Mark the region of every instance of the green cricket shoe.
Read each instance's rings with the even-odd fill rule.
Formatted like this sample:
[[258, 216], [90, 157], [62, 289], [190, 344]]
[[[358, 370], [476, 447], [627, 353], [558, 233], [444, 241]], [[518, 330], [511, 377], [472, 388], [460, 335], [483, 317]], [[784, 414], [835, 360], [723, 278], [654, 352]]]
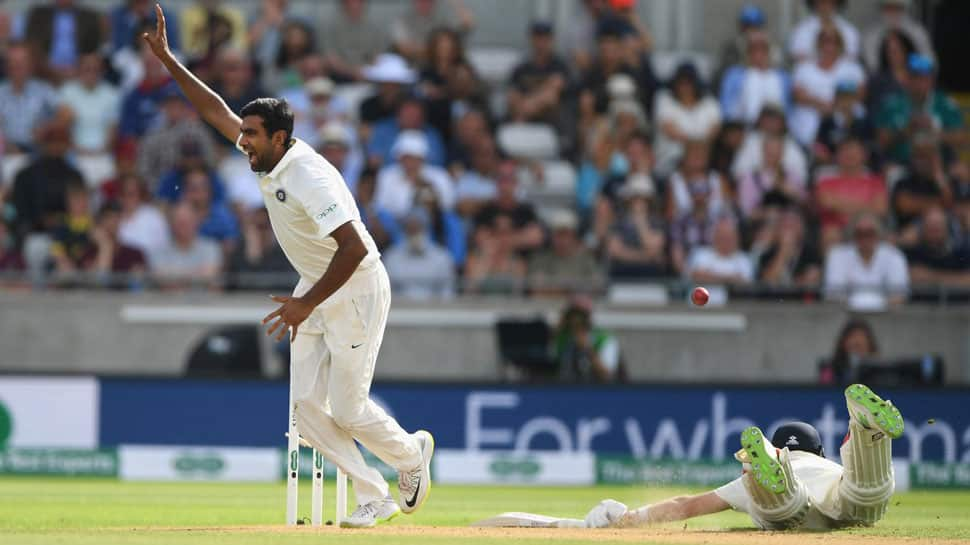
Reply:
[[786, 490], [787, 486], [786, 478], [781, 463], [778, 459], [777, 450], [768, 439], [764, 437], [763, 433], [758, 427], [752, 426], [744, 430], [741, 435], [741, 444], [745, 459], [750, 465], [750, 474], [755, 482], [764, 489], [775, 494], [781, 494]]
[[857, 422], [867, 429], [877, 429], [893, 439], [898, 439], [904, 432], [904, 422], [901, 413], [890, 401], [882, 399], [868, 387], [862, 384], [854, 384], [845, 389], [846, 404], [851, 417], [855, 418]]

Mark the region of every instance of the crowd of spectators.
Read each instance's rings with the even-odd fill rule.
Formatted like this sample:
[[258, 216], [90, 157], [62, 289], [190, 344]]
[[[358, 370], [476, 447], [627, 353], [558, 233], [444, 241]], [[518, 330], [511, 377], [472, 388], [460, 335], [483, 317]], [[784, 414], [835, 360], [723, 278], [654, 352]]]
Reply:
[[[447, 298], [457, 293], [559, 295], [580, 291], [600, 293], [612, 282], [683, 281], [734, 287], [819, 288], [825, 296], [869, 307], [904, 301], [919, 284], [970, 287], [970, 169], [965, 158], [967, 137], [961, 109], [936, 83], [937, 66], [929, 35], [903, 0], [883, 0], [871, 28], [859, 29], [841, 14], [845, 1], [814, 0], [783, 44], [758, 7], [746, 4], [738, 14], [738, 32], [723, 46], [710, 74], [685, 61], [664, 81], [653, 71], [653, 40], [633, 0], [583, 0], [565, 29], [539, 19], [525, 26], [530, 46], [504, 82], [485, 81], [465, 48], [475, 17], [461, 0], [410, 0], [401, 16], [388, 24], [371, 20], [367, 0], [337, 0], [333, 19], [319, 22], [296, 16], [288, 0], [266, 0], [251, 14], [224, 0], [200, 0], [184, 9], [166, 11], [170, 46], [234, 111], [258, 96], [286, 97], [296, 115], [294, 135], [314, 147], [342, 172], [382, 253], [397, 293], [414, 298]], [[72, 0], [52, 0], [18, 13], [0, 13], [0, 137], [2, 141], [0, 196], [0, 273], [24, 271], [118, 288], [203, 286], [209, 289], [265, 286], [260, 277], [288, 285], [292, 273], [271, 234], [255, 176], [231, 144], [202, 122], [139, 36], [155, 26], [154, 1], [126, 0], [104, 13]], [[565, 168], [575, 188], [565, 203], [542, 198], [556, 168]], [[553, 157], [538, 159], [529, 150], [551, 133], [554, 137]], [[567, 50], [556, 49], [556, 33], [569, 37]]]

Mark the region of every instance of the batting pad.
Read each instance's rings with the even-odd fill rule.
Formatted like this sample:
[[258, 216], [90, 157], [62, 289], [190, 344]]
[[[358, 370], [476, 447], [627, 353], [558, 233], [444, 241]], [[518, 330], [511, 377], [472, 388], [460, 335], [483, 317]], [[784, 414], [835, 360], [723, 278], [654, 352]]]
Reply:
[[843, 508], [844, 517], [869, 524], [876, 522], [883, 516], [894, 491], [894, 476], [891, 449], [891, 439], [880, 431], [867, 429], [853, 419], [849, 421], [850, 436], [840, 449], [843, 468], [843, 477], [839, 485]]
[[778, 452], [778, 462], [785, 475], [786, 488], [783, 492], [777, 493], [770, 491], [759, 485], [749, 472], [743, 475], [742, 482], [752, 500], [752, 510], [751, 515], [764, 529], [784, 529], [797, 527], [802, 524], [810, 508], [810, 504], [807, 492], [803, 484], [797, 479], [791, 466], [789, 449], [785, 448]]

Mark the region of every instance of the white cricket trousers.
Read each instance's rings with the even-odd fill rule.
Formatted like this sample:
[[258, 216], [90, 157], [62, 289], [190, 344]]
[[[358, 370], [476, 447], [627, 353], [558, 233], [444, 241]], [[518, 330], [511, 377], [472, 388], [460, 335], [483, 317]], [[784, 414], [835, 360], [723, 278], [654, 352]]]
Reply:
[[[351, 478], [358, 505], [388, 496], [388, 485], [379, 472], [366, 464], [356, 444], [355, 439], [388, 465], [399, 471], [412, 470], [422, 463], [419, 442], [368, 397], [386, 324], [391, 298], [389, 279], [383, 265], [379, 262], [372, 268], [358, 271], [330, 298], [318, 307], [300, 327], [291, 348], [291, 384], [299, 434]], [[293, 294], [303, 294], [311, 286], [302, 279]]]

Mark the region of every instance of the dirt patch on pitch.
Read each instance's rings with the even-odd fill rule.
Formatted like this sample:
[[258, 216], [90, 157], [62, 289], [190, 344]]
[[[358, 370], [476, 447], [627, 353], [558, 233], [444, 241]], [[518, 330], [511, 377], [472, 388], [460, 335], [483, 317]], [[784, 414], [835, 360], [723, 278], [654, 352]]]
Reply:
[[512, 543], [535, 540], [553, 542], [560, 540], [625, 543], [664, 543], [690, 545], [698, 544], [717, 545], [774, 545], [778, 543], [837, 545], [968, 545], [966, 540], [949, 539], [858, 535], [845, 532], [768, 532], [743, 529], [721, 531], [715, 530], [630, 529], [616, 530], [513, 528], [436, 527], [430, 526], [402, 526], [388, 525], [378, 528], [354, 530], [327, 526], [318, 528], [283, 526], [258, 526], [191, 528], [150, 528], [151, 531], [234, 533], [285, 533], [318, 534], [325, 536], [353, 533], [363, 535], [424, 537], [439, 540], [453, 539], [455, 543], [474, 543], [475, 538], [508, 540]]

